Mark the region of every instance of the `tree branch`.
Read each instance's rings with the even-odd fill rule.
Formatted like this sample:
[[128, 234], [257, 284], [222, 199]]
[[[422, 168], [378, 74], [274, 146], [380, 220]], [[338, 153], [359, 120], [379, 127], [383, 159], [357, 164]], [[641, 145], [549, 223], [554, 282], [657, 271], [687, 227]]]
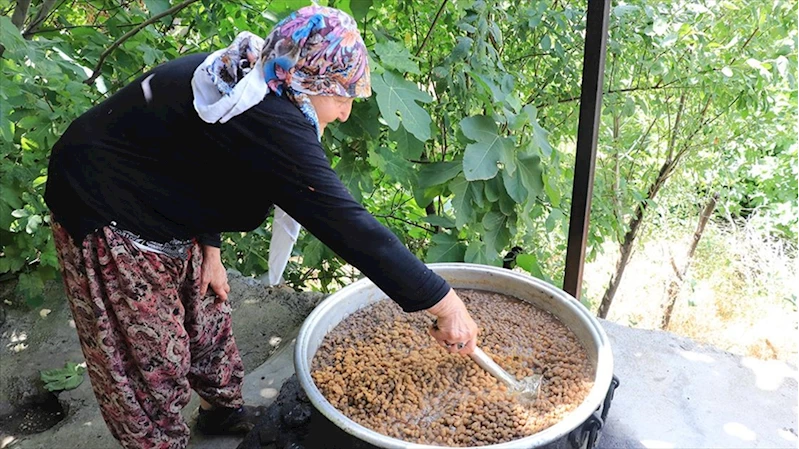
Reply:
[[[746, 40], [741, 47], [739, 51], [742, 56], [744, 50], [751, 41], [755, 36], [759, 30], [759, 26], [756, 26], [752, 33], [750, 35]], [[729, 65], [730, 65], [734, 64], [737, 60], [737, 56], [730, 61]]]
[[687, 95], [685, 91], [683, 91], [680, 97], [679, 107], [678, 108], [674, 124], [671, 128], [671, 133], [669, 143], [667, 147], [667, 160], [671, 160], [673, 156], [677, 135], [685, 106], [686, 99]]
[[199, 0], [184, 0], [184, 1], [166, 10], [159, 14], [157, 14], [142, 22], [137, 26], [126, 33], [118, 39], [102, 53], [96, 65], [93, 70], [93, 74], [88, 79], [84, 81], [85, 84], [90, 85], [100, 76], [100, 70], [106, 58], [118, 47], [127, 40], [149, 25], [157, 21], [166, 16], [171, 15]]
[[536, 52], [528, 54], [518, 57], [517, 57], [508, 61], [508, 64], [513, 64], [522, 60], [535, 57], [548, 56], [552, 55], [552, 52]]
[[44, 0], [35, 17], [28, 25], [26, 29], [23, 33], [23, 37], [28, 38], [31, 32], [35, 32], [41, 24], [43, 24], [48, 17], [56, 1], [57, 0]]
[[450, 0], [443, 0], [441, 5], [437, 12], [435, 17], [429, 28], [427, 33], [423, 41], [415, 53], [415, 56], [419, 56], [422, 50], [425, 46], [428, 41], [437, 22], [444, 10], [449, 1]]
[[[624, 88], [616, 89], [610, 89], [604, 92], [605, 95], [616, 93], [620, 93], [640, 91], [658, 90], [676, 86], [672, 86], [677, 82], [682, 80], [675, 80], [665, 84], [660, 85], [648, 86], [641, 86]], [[558, 100], [557, 103], [565, 103], [579, 100], [581, 96], [575, 96]]]
[[434, 230], [405, 219], [388, 214], [389, 215], [383, 214], [375, 214], [374, 216], [378, 218], [391, 219], [403, 222], [407, 224], [424, 230], [430, 233], [434, 233]]
[[[86, 25], [73, 25], [60, 27], [56, 27], [43, 29], [38, 29], [34, 31], [27, 31], [22, 35], [26, 38], [36, 34], [40, 34], [50, 32], [56, 32], [64, 30], [68, 30], [82, 28], [89, 28], [100, 29], [108, 27], [104, 24], [90, 24]], [[121, 24], [116, 26], [116, 28], [128, 28], [133, 27], [139, 25], [134, 23], [135, 24]]]
[[22, 29], [30, 6], [31, 0], [18, 0], [11, 19], [13, 24], [20, 30]]

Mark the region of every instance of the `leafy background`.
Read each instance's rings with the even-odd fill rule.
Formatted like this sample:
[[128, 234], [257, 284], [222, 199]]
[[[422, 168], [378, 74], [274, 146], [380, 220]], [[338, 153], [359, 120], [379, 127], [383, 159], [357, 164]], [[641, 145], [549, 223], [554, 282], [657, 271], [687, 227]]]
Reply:
[[[524, 2], [469, 0], [330, 0], [319, 2], [344, 9], [356, 17], [370, 52], [374, 96], [355, 104], [350, 121], [329, 127], [323, 140], [332, 164], [353, 194], [419, 257], [427, 262], [458, 261], [501, 265], [504, 254], [514, 245], [523, 248], [515, 267], [560, 287], [564, 267], [581, 77], [585, 11], [583, 3], [535, 0]], [[762, 245], [779, 242], [780, 254], [793, 264], [797, 234], [797, 165], [796, 2], [787, 1], [649, 1], [614, 2], [611, 11], [604, 99], [587, 256], [588, 265], [600, 261], [608, 288], [584, 289], [582, 301], [606, 317], [626, 265], [655, 236], [689, 237], [709, 196], [720, 194], [712, 221], [720, 230], [756, 229]], [[240, 30], [265, 36], [278, 19], [310, 2], [287, 0], [212, 1], [208, 0], [6, 0], [0, 3], [0, 155], [0, 279], [11, 282], [30, 307], [40, 304], [43, 283], [58, 277], [58, 266], [49, 229], [48, 211], [42, 200], [49, 149], [75, 117], [158, 64], [185, 54], [224, 48]], [[310, 234], [303, 233], [285, 277], [290, 286], [332, 291], [360, 275]], [[254, 277], [266, 272], [270, 222], [252, 232], [224, 234], [223, 258], [227, 266]], [[728, 244], [709, 238], [697, 256]], [[779, 300], [795, 307], [795, 296], [787, 289]]]

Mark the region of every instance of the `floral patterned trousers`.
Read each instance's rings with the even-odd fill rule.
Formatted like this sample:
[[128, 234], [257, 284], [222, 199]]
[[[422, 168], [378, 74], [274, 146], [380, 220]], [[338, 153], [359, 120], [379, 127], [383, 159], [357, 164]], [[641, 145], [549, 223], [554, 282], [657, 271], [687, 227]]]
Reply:
[[106, 227], [88, 235], [79, 246], [54, 219], [52, 228], [64, 282], [93, 390], [108, 428], [124, 448], [149, 449], [184, 449], [189, 441], [189, 428], [182, 418], [181, 410], [189, 402], [192, 389], [215, 407], [237, 407], [242, 405], [241, 386], [244, 374], [243, 365], [232, 332], [229, 304], [216, 302], [213, 293], [201, 298], [200, 285], [202, 254], [199, 244], [191, 244], [186, 258], [178, 258], [139, 249], [128, 239]]

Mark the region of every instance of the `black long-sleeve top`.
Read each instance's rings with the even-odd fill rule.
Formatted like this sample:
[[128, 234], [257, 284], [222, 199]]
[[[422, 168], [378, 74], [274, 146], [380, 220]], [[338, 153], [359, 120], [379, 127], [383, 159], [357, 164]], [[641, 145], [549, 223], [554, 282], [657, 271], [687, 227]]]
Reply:
[[153, 242], [198, 239], [201, 243], [220, 246], [219, 232], [255, 230], [267, 217], [273, 205], [277, 205], [350, 264], [356, 267], [408, 313], [433, 307], [449, 290], [449, 285], [414, 256], [397, 237], [354, 200], [331, 167], [313, 126], [293, 103], [284, 97], [268, 94], [262, 102], [225, 123], [207, 124], [194, 111], [191, 84], [192, 73], [207, 55], [197, 54], [179, 58], [153, 69], [74, 121], [52, 149], [45, 199], [57, 220], [78, 243], [88, 234], [112, 222]]

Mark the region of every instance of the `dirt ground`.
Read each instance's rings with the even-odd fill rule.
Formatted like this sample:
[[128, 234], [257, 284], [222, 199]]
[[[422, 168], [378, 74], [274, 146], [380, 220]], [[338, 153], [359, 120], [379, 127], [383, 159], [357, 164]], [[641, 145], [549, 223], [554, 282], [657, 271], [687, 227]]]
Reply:
[[[87, 377], [79, 388], [57, 394], [57, 401], [44, 389], [39, 371], [65, 367], [67, 362], [82, 363], [83, 359], [77, 336], [63, 289], [58, 282], [47, 284], [44, 304], [38, 311], [31, 311], [19, 306], [18, 298], [12, 297], [13, 285], [0, 285], [0, 364], [0, 448], [17, 446], [27, 433], [40, 430], [60, 411], [67, 418], [78, 415], [94, 401]], [[229, 276], [234, 333], [248, 374], [281, 347], [281, 343], [295, 332], [309, 313], [324, 296], [319, 293], [298, 293], [286, 287], [270, 287], [259, 281], [231, 271]], [[61, 406], [61, 410], [53, 410], [53, 402]], [[59, 422], [50, 431], [59, 429]], [[39, 408], [39, 414], [29, 411]], [[26, 412], [37, 416], [25, 417]], [[31, 435], [28, 439], [35, 439], [37, 435]]]

